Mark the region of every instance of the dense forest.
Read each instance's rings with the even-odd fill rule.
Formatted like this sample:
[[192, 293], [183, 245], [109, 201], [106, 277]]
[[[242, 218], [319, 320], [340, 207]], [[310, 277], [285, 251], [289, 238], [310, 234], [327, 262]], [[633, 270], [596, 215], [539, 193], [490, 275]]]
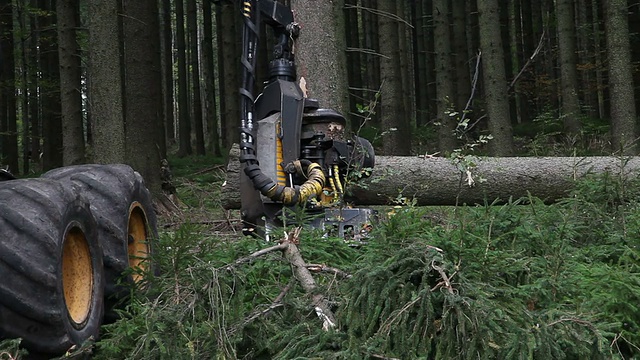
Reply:
[[[571, 153], [573, 148], [589, 154], [636, 153], [636, 115], [640, 52], [640, 3], [619, 0], [471, 1], [423, 0], [403, 1], [347, 0], [323, 4], [289, 1], [303, 30], [296, 46], [299, 76], [305, 77], [310, 96], [320, 100], [322, 106], [337, 109], [349, 117], [351, 128], [372, 141], [381, 155], [446, 154], [481, 137], [484, 153], [501, 156], [519, 154], [531, 155]], [[158, 192], [160, 161], [172, 152], [180, 156], [209, 153], [223, 157], [238, 135], [241, 32], [240, 2], [187, 0], [139, 1], [103, 1], [11, 0], [0, 7], [1, 74], [0, 131], [1, 163], [17, 174], [27, 174], [66, 165], [88, 162], [108, 163], [125, 162], [142, 172], [153, 190]], [[259, 53], [258, 79], [264, 79], [273, 41], [263, 23]]]

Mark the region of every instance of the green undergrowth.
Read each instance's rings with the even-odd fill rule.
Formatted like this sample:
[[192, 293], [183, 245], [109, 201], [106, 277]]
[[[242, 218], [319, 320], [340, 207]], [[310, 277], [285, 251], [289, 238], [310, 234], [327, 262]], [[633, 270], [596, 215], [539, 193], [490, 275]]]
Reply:
[[[344, 281], [332, 275], [316, 274], [320, 290], [332, 305], [339, 323], [334, 331], [324, 331], [303, 290], [293, 279], [291, 268], [276, 251], [242, 265], [228, 266], [253, 252], [276, 244], [251, 237], [230, 241], [203, 236], [194, 225], [160, 237], [157, 258], [159, 272], [147, 291], [136, 291], [120, 322], [104, 326], [104, 336], [97, 346], [96, 359], [516, 359], [631, 359], [640, 357], [640, 275], [639, 258], [640, 207], [636, 181], [628, 182], [611, 175], [584, 181], [563, 201], [549, 206], [534, 198], [517, 199], [503, 205], [463, 207], [448, 210], [413, 207], [398, 208], [377, 226], [367, 244], [356, 248], [340, 239], [323, 237], [318, 231], [304, 230], [299, 248], [307, 263], [316, 263], [338, 268], [354, 276]], [[283, 293], [282, 301], [276, 304], [273, 300]]]
[[[306, 262], [334, 267], [352, 275], [348, 280], [327, 273], [315, 274], [319, 292], [325, 295], [337, 317], [336, 329], [324, 331], [307, 295], [293, 277], [292, 269], [278, 250], [239, 265], [234, 262], [258, 251], [278, 244], [251, 237], [217, 237], [192, 223], [161, 234], [156, 245], [154, 274], [147, 274], [148, 286], [132, 290], [130, 303], [121, 311], [122, 319], [102, 327], [102, 335], [94, 350], [94, 359], [527, 359], [640, 359], [640, 251], [640, 187], [636, 179], [623, 179], [617, 175], [607, 174], [580, 182], [568, 198], [549, 206], [534, 197], [512, 200], [504, 204], [450, 208], [396, 207], [376, 226], [367, 243], [356, 246], [341, 239], [323, 236], [322, 231], [306, 229], [302, 231], [299, 248]], [[2, 342], [0, 348], [18, 359], [16, 342]], [[278, 229], [272, 238], [282, 237], [285, 229]]]

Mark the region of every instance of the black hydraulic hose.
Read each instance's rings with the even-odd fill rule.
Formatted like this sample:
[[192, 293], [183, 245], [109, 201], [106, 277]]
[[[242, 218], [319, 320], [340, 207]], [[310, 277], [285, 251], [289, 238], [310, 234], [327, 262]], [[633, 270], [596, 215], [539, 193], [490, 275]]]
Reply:
[[255, 99], [252, 93], [255, 83], [256, 54], [259, 35], [259, 29], [257, 25], [260, 11], [255, 0], [250, 1], [243, 1], [242, 10], [244, 23], [243, 32], [243, 55], [242, 59], [243, 73], [242, 88], [240, 88], [242, 118], [240, 130], [240, 162], [245, 164], [244, 171], [247, 176], [252, 182], [255, 188], [271, 200], [281, 202], [286, 205], [304, 204], [312, 195], [320, 195], [326, 181], [324, 173], [320, 165], [306, 160], [298, 160], [294, 164], [297, 173], [308, 179], [298, 188], [284, 186], [274, 181], [261, 171], [256, 155], [255, 142], [255, 132], [253, 124], [254, 104]]

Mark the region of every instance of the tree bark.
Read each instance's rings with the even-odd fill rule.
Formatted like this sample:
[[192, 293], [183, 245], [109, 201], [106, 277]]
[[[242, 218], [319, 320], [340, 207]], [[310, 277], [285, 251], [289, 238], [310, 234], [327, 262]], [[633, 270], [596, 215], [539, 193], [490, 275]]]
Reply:
[[81, 58], [76, 37], [76, 29], [80, 26], [76, 21], [79, 17], [79, 6], [77, 2], [67, 1], [57, 1], [59, 61], [60, 69], [60, 86], [62, 118], [63, 150], [63, 162], [65, 166], [81, 164], [85, 162], [85, 153], [84, 132], [82, 112], [81, 83]]
[[217, 157], [221, 156], [220, 140], [218, 128], [218, 119], [216, 103], [215, 76], [215, 71], [213, 45], [213, 18], [212, 5], [210, 1], [203, 1], [203, 33], [202, 56], [202, 63], [204, 83], [205, 114], [205, 122], [208, 130], [209, 144], [209, 148], [213, 155]]
[[294, 12], [296, 21], [301, 25], [300, 37], [296, 43], [296, 60], [298, 77], [305, 77], [307, 85], [308, 97], [318, 99], [321, 107], [334, 109], [342, 114], [347, 114], [349, 109], [347, 71], [346, 66], [346, 47], [344, 15], [343, 10], [345, 0], [325, 1], [291, 0], [291, 8]]
[[126, 162], [143, 176], [146, 185], [157, 200], [162, 193], [161, 189], [160, 166], [161, 154], [159, 142], [165, 141], [164, 134], [160, 135], [159, 129], [165, 125], [161, 110], [163, 105], [161, 87], [160, 45], [159, 8], [157, 0], [123, 0], [123, 37], [125, 49], [124, 56], [125, 70], [125, 132]]
[[42, 30], [40, 36], [41, 41], [40, 48], [42, 79], [41, 85], [42, 123], [43, 150], [42, 161], [44, 171], [63, 166], [62, 151], [63, 146], [62, 137], [62, 130], [59, 81], [60, 81], [56, 26], [55, 4], [55, 0], [40, 0], [40, 9], [47, 15], [42, 17]]
[[565, 132], [573, 135], [578, 134], [581, 128], [580, 119], [580, 107], [578, 95], [578, 82], [576, 66], [577, 62], [576, 57], [576, 35], [574, 17], [573, 0], [558, 0], [556, 3], [556, 17], [557, 15], [559, 57], [561, 81], [561, 113], [563, 120]]
[[636, 114], [633, 83], [633, 79], [629, 39], [627, 0], [607, 0], [605, 4], [605, 17], [610, 93], [611, 106], [610, 111], [612, 127], [612, 146], [614, 151], [619, 151], [626, 155], [632, 155], [637, 153], [636, 124]]
[[204, 131], [203, 122], [201, 92], [199, 57], [197, 10], [196, 0], [187, 0], [187, 27], [189, 31], [189, 39], [191, 66], [192, 84], [192, 98], [191, 102], [193, 111], [195, 140], [195, 151], [197, 155], [205, 155]]
[[94, 143], [93, 148], [93, 162], [106, 164], [111, 163], [123, 163], [125, 159], [125, 136], [122, 79], [122, 64], [121, 60], [122, 50], [120, 46], [120, 28], [118, 15], [121, 11], [120, 1], [100, 0], [89, 0], [89, 42], [90, 70], [89, 99]]
[[16, 103], [15, 74], [14, 49], [13, 14], [11, 6], [5, 6], [1, 9], [0, 22], [1, 20], [0, 28], [2, 32], [0, 35], [0, 41], [2, 48], [1, 60], [2, 66], [0, 78], [2, 82], [1, 86], [2, 90], [3, 112], [0, 116], [4, 126], [2, 126], [2, 140], [0, 144], [2, 147], [2, 155], [9, 169], [17, 173], [19, 170], [19, 160]]
[[191, 123], [188, 97], [187, 72], [186, 48], [184, 14], [184, 2], [180, 0], [175, 1], [176, 15], [176, 40], [178, 71], [178, 116], [179, 132], [178, 130], [179, 145], [178, 156], [182, 157], [192, 154], [191, 137]]
[[383, 149], [384, 154], [409, 155], [411, 150], [410, 134], [410, 126], [406, 119], [404, 102], [402, 98], [402, 78], [400, 66], [400, 56], [399, 45], [400, 39], [397, 26], [397, 8], [394, 0], [383, 0], [378, 2], [379, 18], [379, 34], [380, 52], [383, 56], [380, 61], [381, 86], [380, 97], [381, 120]]
[[489, 148], [492, 155], [497, 156], [508, 156], [513, 154], [514, 149], [508, 99], [503, 47], [501, 38], [499, 9], [497, 0], [483, 0], [478, 2], [480, 41], [482, 53], [482, 65], [486, 107], [487, 114], [489, 118], [489, 130], [494, 139], [489, 142]]
[[161, 26], [162, 36], [162, 79], [164, 104], [165, 128], [165, 135], [168, 144], [175, 145], [175, 128], [174, 107], [173, 64], [172, 23], [172, 8], [170, 0], [162, 0], [162, 22]]
[[[549, 203], [565, 198], [578, 180], [589, 174], [601, 175], [605, 173], [630, 178], [640, 176], [640, 157], [621, 158], [615, 157], [514, 157], [482, 158], [474, 159], [476, 166], [470, 170], [474, 185], [469, 187], [466, 173], [460, 171], [458, 165], [445, 158], [404, 157], [398, 156], [378, 156], [372, 177], [366, 179], [356, 186], [347, 186], [350, 202], [356, 205], [395, 205], [400, 198], [415, 199], [417, 205], [441, 205], [503, 203], [511, 198], [516, 199], [531, 195]], [[227, 167], [226, 178], [220, 198], [222, 207], [226, 209], [238, 209], [240, 205], [239, 182], [239, 151], [235, 146], [230, 153]]]
[[437, 106], [436, 120], [438, 125], [438, 135], [439, 151], [444, 154], [450, 154], [456, 147], [457, 143], [455, 133], [454, 133], [457, 126], [456, 116], [449, 116], [452, 112], [456, 111], [455, 106], [455, 101], [454, 84], [452, 75], [454, 62], [452, 56], [450, 23], [449, 20], [449, 0], [434, 0], [432, 6], [434, 30], [433, 32], [434, 42], [435, 76], [437, 98], [436, 102]]

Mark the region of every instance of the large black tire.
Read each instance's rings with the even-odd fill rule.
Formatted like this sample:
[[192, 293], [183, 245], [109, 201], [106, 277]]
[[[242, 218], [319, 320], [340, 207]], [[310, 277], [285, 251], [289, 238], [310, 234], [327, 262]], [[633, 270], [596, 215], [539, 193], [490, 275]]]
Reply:
[[81, 195], [87, 198], [98, 225], [98, 235], [103, 248], [105, 279], [105, 322], [112, 322], [118, 318], [115, 309], [125, 302], [130, 292], [129, 286], [143, 281], [141, 274], [152, 270], [153, 239], [157, 238], [157, 221], [150, 194], [143, 181], [142, 177], [129, 166], [120, 164], [110, 165], [90, 165], [70, 166], [52, 170], [44, 174], [43, 177], [78, 186]]
[[0, 287], [0, 338], [23, 338], [22, 343], [30, 352], [60, 354], [92, 337], [97, 339], [104, 312], [103, 295], [104, 287], [102, 253], [97, 237], [96, 222], [89, 209], [89, 204], [75, 190], [50, 179], [26, 179], [0, 182]]

